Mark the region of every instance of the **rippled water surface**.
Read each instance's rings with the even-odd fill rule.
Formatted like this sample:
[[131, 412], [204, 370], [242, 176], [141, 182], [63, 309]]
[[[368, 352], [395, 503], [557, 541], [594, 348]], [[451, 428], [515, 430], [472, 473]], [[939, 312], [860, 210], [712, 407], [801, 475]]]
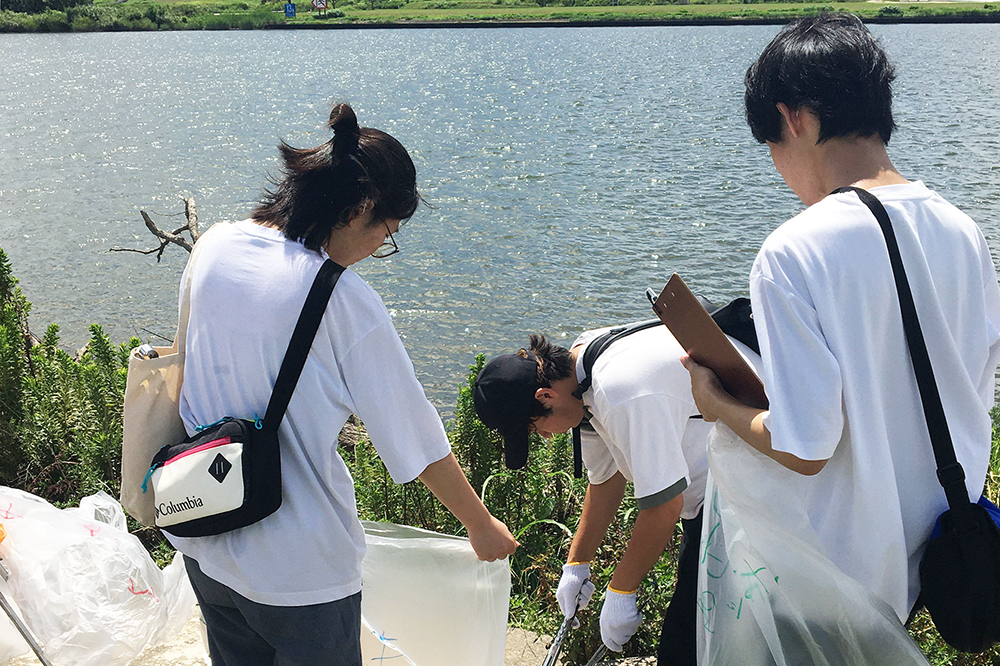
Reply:
[[[367, 260], [356, 267], [387, 302], [431, 399], [447, 414], [465, 370], [479, 350], [490, 355], [522, 345], [529, 331], [568, 340], [584, 328], [649, 317], [644, 287], [660, 287], [674, 270], [715, 301], [743, 293], [755, 250], [770, 230], [801, 208], [742, 121], [742, 73], [778, 27], [654, 27], [648, 28], [205, 32], [144, 34], [0, 35], [4, 78], [0, 88], [0, 241], [34, 307], [31, 323], [36, 332], [57, 321], [68, 349], [84, 344], [90, 322], [100, 322], [116, 341], [146, 331], [171, 336], [175, 325], [177, 281], [187, 254], [173, 247], [158, 265], [150, 256], [108, 252], [114, 246], [153, 247], [137, 211], [181, 212], [180, 195], [195, 196], [202, 223], [245, 217], [277, 166], [275, 146], [280, 136], [297, 146], [317, 145], [329, 138], [324, 123], [333, 101], [351, 101], [362, 123], [388, 130], [412, 150], [422, 191], [435, 208], [421, 210], [397, 238], [402, 252], [388, 260]], [[1000, 255], [1000, 25], [915, 25], [874, 27], [898, 68], [895, 109], [899, 126], [889, 152], [905, 176], [922, 179], [976, 218]]]

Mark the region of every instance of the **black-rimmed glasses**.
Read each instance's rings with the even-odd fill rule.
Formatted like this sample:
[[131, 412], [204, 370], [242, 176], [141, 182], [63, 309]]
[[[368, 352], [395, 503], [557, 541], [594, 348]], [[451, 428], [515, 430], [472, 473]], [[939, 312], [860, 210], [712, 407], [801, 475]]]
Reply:
[[371, 255], [376, 258], [386, 258], [399, 252], [399, 249], [389, 228], [388, 223], [384, 221], [388, 237], [388, 241], [382, 243]]

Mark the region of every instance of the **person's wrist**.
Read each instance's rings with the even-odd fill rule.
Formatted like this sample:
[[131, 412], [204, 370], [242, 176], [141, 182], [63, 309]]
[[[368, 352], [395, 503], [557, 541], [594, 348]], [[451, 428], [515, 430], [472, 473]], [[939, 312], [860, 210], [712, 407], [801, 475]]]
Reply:
[[479, 531], [492, 527], [494, 518], [481, 500], [477, 497], [476, 506], [472, 507], [466, 519], [463, 523], [468, 531]]
[[562, 568], [562, 574], [565, 579], [576, 581], [578, 585], [590, 579], [591, 574], [589, 561], [580, 562], [574, 561], [565, 563]]
[[642, 578], [636, 580], [616, 570], [608, 584], [607, 589], [618, 594], [632, 594], [636, 593], [642, 581]]

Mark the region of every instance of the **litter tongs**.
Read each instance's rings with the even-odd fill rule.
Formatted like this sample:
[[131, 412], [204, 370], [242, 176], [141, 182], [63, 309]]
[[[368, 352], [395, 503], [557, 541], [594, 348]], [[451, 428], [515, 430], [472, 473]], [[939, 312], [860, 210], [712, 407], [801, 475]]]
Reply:
[[[569, 631], [572, 627], [575, 615], [566, 618], [558, 630], [544, 661], [541, 666], [556, 666], [557, 660]], [[602, 643], [587, 662], [585, 666], [596, 666], [603, 658], [607, 652], [607, 647]]]

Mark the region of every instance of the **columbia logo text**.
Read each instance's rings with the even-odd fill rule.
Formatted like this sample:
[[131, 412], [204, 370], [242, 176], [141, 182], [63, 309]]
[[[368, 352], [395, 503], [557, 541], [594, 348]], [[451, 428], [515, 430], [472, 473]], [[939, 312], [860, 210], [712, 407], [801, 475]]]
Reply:
[[175, 502], [162, 502], [156, 506], [156, 517], [169, 515], [201, 507], [204, 505], [202, 499], [198, 497], [192, 497], [188, 496], [183, 502], [173, 503]]

